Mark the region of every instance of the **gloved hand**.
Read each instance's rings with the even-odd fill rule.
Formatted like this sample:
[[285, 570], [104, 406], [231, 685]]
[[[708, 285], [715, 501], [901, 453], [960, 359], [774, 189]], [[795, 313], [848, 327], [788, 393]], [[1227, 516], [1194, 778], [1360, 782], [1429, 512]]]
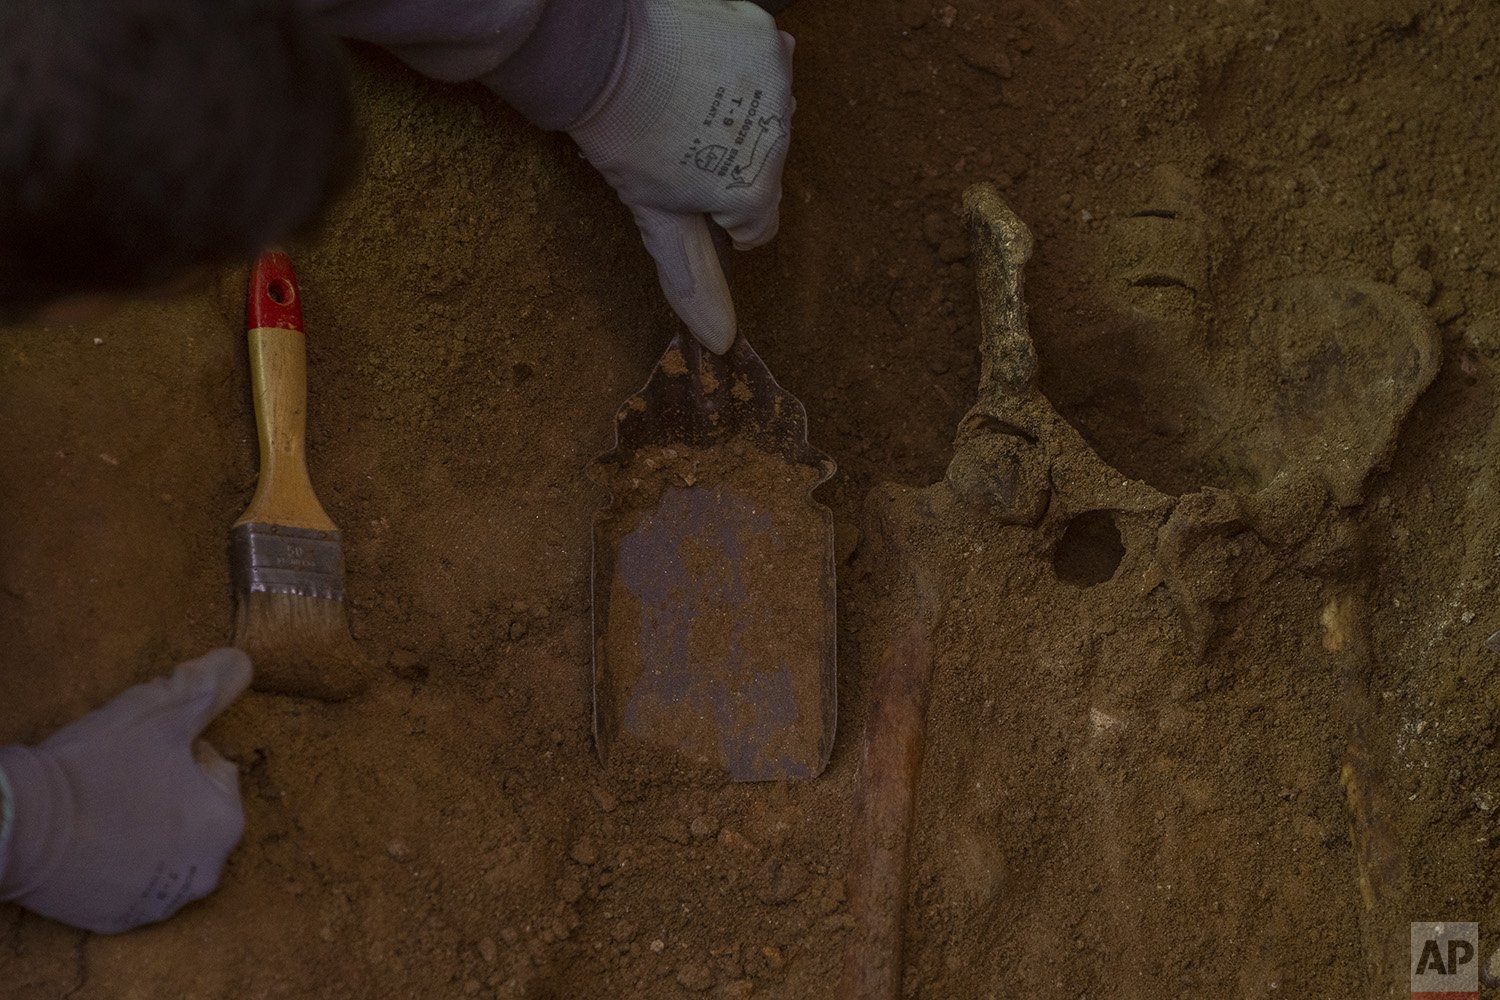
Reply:
[[721, 226], [741, 250], [772, 240], [778, 228], [782, 169], [787, 153], [794, 102], [791, 95], [792, 37], [778, 31], [771, 16], [752, 3], [723, 0], [628, 0], [623, 48], [615, 75], [593, 108], [568, 130], [589, 160], [601, 171], [633, 213], [669, 301], [695, 336], [716, 353], [726, 352], [737, 334], [734, 308], [707, 221]]
[[102, 708], [65, 727], [34, 748], [0, 748], [0, 769], [11, 792], [11, 830], [0, 834], [0, 900], [13, 901], [39, 914], [94, 932], [114, 933], [163, 919], [215, 889], [224, 861], [242, 835], [244, 824], [237, 769], [197, 737], [204, 728], [250, 684], [250, 659], [236, 649], [220, 649], [178, 667], [171, 677], [132, 687]]

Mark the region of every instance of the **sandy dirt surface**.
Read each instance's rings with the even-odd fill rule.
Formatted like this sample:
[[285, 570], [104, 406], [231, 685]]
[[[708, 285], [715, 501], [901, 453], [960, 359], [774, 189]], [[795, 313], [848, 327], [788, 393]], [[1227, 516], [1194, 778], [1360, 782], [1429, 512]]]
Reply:
[[[1496, 379], [1499, 362], [1500, 8], [1474, 0], [1243, 0], [1198, 3], [806, 0], [783, 19], [797, 38], [798, 108], [780, 238], [740, 261], [733, 279], [743, 327], [781, 383], [807, 403], [813, 442], [840, 463], [818, 496], [833, 509], [841, 544], [839, 733], [828, 772], [813, 784], [729, 785], [710, 774], [599, 768], [590, 742], [589, 532], [606, 493], [587, 477], [621, 400], [641, 386], [674, 327], [626, 214], [565, 139], [539, 135], [480, 91], [426, 83], [373, 49], [355, 52], [368, 147], [363, 176], [319, 237], [295, 248], [309, 329], [312, 478], [347, 541], [352, 629], [377, 667], [369, 693], [339, 705], [251, 693], [209, 732], [242, 769], [249, 828], [218, 893], [163, 926], [120, 937], [91, 936], [0, 907], [0, 994], [20, 1000], [148, 998], [832, 996], [851, 926], [843, 873], [870, 669], [912, 605], [902, 599], [881, 519], [908, 519], [944, 592], [906, 932], [907, 994], [922, 997], [1384, 997], [1404, 994], [1407, 921], [1458, 918], [1500, 928], [1500, 657], [1483, 644], [1500, 626]], [[253, 491], [255, 458], [242, 323], [245, 272], [225, 271], [211, 288], [88, 327], [4, 330], [0, 347], [0, 740], [31, 740], [231, 634], [227, 532]], [[1025, 276], [1036, 380], [1003, 378], [1011, 349], [980, 310], [999, 280], [964, 234], [962, 192], [987, 181], [1037, 239]]]

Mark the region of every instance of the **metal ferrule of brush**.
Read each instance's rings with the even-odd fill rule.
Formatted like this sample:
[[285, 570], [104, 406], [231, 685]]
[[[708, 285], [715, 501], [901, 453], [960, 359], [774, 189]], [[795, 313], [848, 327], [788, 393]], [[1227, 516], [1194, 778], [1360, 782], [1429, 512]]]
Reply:
[[233, 564], [236, 568], [236, 586], [242, 593], [268, 593], [342, 601], [344, 597], [344, 560], [340, 531], [323, 531], [247, 522], [233, 528], [231, 534]]

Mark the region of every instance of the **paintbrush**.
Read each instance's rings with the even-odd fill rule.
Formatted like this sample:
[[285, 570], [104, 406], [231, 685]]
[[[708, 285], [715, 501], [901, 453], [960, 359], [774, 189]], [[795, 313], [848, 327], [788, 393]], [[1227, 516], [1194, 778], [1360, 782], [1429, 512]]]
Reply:
[[230, 532], [236, 602], [235, 645], [249, 653], [255, 665], [255, 687], [263, 691], [339, 701], [359, 693], [368, 684], [368, 664], [349, 631], [344, 599], [344, 560], [341, 534], [315, 495], [307, 469], [305, 449], [307, 389], [306, 350], [299, 289], [287, 254], [269, 250], [258, 259], [251, 273], [247, 315], [250, 366], [260, 452], [260, 474], [251, 504]]

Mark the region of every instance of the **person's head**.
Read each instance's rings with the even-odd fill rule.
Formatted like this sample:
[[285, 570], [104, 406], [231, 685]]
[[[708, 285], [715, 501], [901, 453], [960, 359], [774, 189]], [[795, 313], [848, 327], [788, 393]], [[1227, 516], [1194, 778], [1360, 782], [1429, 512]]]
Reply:
[[197, 266], [245, 257], [309, 228], [348, 175], [354, 159], [354, 127], [345, 68], [335, 42], [317, 29], [293, 0], [0, 0], [0, 323], [20, 321], [55, 304], [167, 287]]

